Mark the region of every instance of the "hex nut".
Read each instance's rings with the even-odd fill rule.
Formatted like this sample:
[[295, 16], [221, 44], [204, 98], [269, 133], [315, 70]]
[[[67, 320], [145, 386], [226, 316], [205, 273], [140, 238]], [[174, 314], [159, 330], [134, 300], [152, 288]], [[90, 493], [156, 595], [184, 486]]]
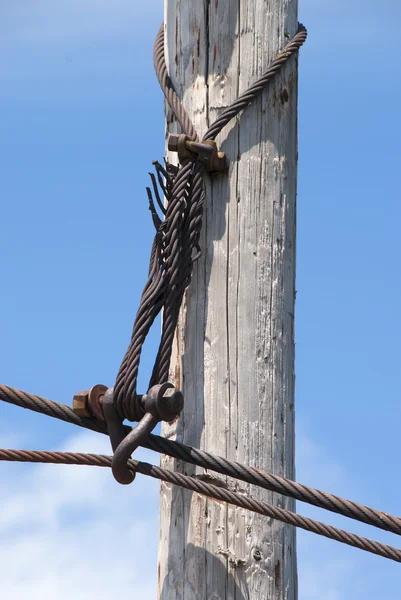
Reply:
[[184, 400], [182, 392], [178, 389], [174, 388], [169, 388], [164, 391], [162, 398], [166, 405], [165, 410], [167, 409], [166, 415], [165, 415], [167, 422], [172, 422], [178, 417], [182, 410], [184, 405]]
[[174, 387], [172, 383], [166, 381], [165, 383], [152, 386], [142, 398], [142, 406], [145, 413], [149, 413], [156, 417], [158, 421], [162, 420], [168, 422], [174, 421], [179, 415], [183, 408], [184, 400], [182, 392]]
[[91, 414], [88, 408], [88, 403], [89, 391], [80, 391], [74, 395], [73, 399], [72, 408], [75, 414], [80, 417], [91, 417]]
[[179, 139], [180, 135], [178, 134], [170, 134], [168, 138], [168, 149], [173, 152], [178, 152]]

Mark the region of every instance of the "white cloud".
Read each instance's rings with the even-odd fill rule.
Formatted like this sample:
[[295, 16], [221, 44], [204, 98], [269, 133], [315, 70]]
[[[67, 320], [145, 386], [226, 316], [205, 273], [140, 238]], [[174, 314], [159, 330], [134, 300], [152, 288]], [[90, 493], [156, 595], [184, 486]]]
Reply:
[[[302, 557], [300, 563], [299, 578], [300, 600], [344, 600], [347, 596], [347, 584], [351, 580], [353, 569], [352, 562], [335, 558], [332, 556], [326, 560], [320, 560], [320, 564], [309, 554], [306, 559]], [[302, 552], [302, 556], [307, 552], [307, 548], [306, 544], [300, 543], [298, 549], [298, 555]]]
[[[0, 563], [3, 567], [0, 582], [0, 597], [10, 600], [26, 600], [29, 587], [29, 598], [35, 600], [62, 600], [66, 599], [83, 600], [92, 597], [106, 600], [127, 592], [145, 600], [153, 600], [156, 596], [157, 534], [158, 526], [158, 483], [138, 475], [132, 486], [120, 486], [114, 482], [110, 470], [90, 467], [42, 465], [26, 466], [13, 464], [13, 472], [21, 471], [21, 479], [14, 478], [6, 483], [2, 477], [0, 525]], [[63, 450], [109, 453], [108, 439], [88, 433], [81, 433], [69, 439]], [[142, 450], [137, 455], [143, 460], [154, 461], [158, 456]]]
[[[131, 486], [118, 486], [108, 469], [72, 466], [0, 464], [2, 471], [0, 494], [2, 509], [0, 513], [0, 563], [3, 567], [0, 582], [0, 597], [9, 600], [54, 600], [85, 600], [92, 597], [103, 600], [129, 593], [134, 597], [149, 600], [156, 599], [158, 518], [158, 484], [154, 481], [139, 475]], [[375, 590], [383, 590], [383, 597], [395, 600], [396, 575], [399, 565], [302, 531], [298, 532], [299, 600], [372, 600], [377, 598]], [[351, 473], [326, 454], [324, 448], [313, 442], [302, 428], [298, 438], [298, 480], [335, 492], [353, 487]], [[81, 432], [67, 440], [61, 449], [68, 451], [84, 451], [109, 454], [109, 443], [106, 437], [86, 432]], [[341, 517], [299, 504], [298, 509], [301, 514], [310, 514], [326, 522], [338, 525]], [[158, 463], [157, 454], [141, 450], [136, 454], [141, 460]], [[356, 532], [355, 523], [347, 520], [347, 528]], [[0, 437], [1, 448], [12, 441]]]
[[[397, 585], [399, 574], [399, 564], [302, 530], [297, 531], [297, 547], [299, 582], [299, 600], [374, 600], [381, 598], [396, 600], [399, 596]], [[349, 458], [349, 465], [345, 466], [329, 455], [322, 444], [317, 444], [308, 433], [304, 424], [298, 425], [297, 444], [297, 481], [348, 498], [363, 502], [363, 499], [375, 484], [373, 475], [371, 481], [362, 480], [352, 468], [352, 457]], [[301, 514], [361, 535], [395, 546], [400, 546], [397, 537], [344, 517], [298, 502], [297, 511]]]
[[340, 465], [336, 459], [328, 455], [324, 447], [316, 443], [306, 431], [306, 427], [302, 424], [298, 424], [296, 436], [296, 452], [297, 480], [302, 481], [302, 483], [330, 491], [331, 490], [337, 490], [338, 495], [347, 489], [349, 494], [349, 477], [343, 465]]
[[[343, 551], [344, 547], [334, 542], [298, 529], [297, 536], [297, 547], [300, 600], [345, 600], [347, 596], [347, 589], [355, 564], [347, 554], [347, 559], [343, 558]], [[321, 489], [333, 492], [338, 492], [346, 488], [349, 481], [346, 471], [343, 467], [326, 453], [324, 448], [315, 443], [306, 432], [304, 426], [298, 424], [296, 453], [297, 459], [297, 481]], [[298, 502], [297, 511], [301, 514], [313, 517], [323, 521], [334, 523], [335, 517], [331, 514]]]

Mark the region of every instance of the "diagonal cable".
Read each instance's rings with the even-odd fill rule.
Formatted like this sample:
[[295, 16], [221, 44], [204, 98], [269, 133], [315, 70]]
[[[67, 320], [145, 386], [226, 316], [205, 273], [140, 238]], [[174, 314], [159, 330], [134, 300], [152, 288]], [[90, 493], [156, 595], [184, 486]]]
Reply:
[[[169, 483], [206, 496], [262, 515], [348, 545], [383, 557], [401, 563], [401, 549], [396, 548], [315, 520], [290, 511], [206, 482], [194, 477], [175, 472], [147, 463], [129, 459], [128, 464], [132, 471]], [[72, 453], [0, 449], [0, 461], [30, 462], [83, 465], [103, 467], [111, 467], [113, 457], [109, 456], [79, 453]]]
[[[250, 467], [241, 464], [177, 442], [151, 434], [144, 441], [141, 445], [146, 448], [221, 474], [243, 481], [353, 519], [396, 534], [401, 535], [401, 519], [395, 516], [338, 496], [301, 484], [280, 476]], [[107, 434], [107, 428], [105, 422], [94, 419], [78, 417], [70, 407], [47, 399], [0, 384], [0, 400], [86, 428], [102, 433]], [[131, 427], [126, 427], [127, 434], [131, 431]]]

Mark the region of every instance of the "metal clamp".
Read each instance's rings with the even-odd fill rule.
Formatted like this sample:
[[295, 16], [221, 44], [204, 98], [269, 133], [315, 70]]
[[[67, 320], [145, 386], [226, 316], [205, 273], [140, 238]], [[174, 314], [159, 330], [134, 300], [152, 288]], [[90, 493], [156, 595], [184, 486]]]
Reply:
[[127, 434], [121, 418], [118, 414], [114, 402], [114, 389], [101, 385], [94, 386], [90, 391], [79, 392], [74, 396], [73, 405], [73, 411], [81, 417], [95, 417], [106, 421], [111, 444], [113, 450], [112, 471], [115, 478], [121, 484], [130, 484], [135, 478], [135, 472], [128, 465], [128, 459], [145, 438], [161, 420], [171, 422], [179, 415], [183, 407], [184, 401], [182, 392], [178, 390], [170, 383], [163, 383], [152, 387], [140, 400], [140, 404], [145, 414], [136, 426]]
[[215, 140], [207, 140], [200, 142], [195, 141], [185, 134], [169, 134], [168, 143], [168, 148], [170, 151], [177, 152], [179, 160], [181, 163], [188, 159], [191, 155], [193, 153], [197, 154], [198, 160], [204, 164], [207, 171], [210, 172], [221, 172], [228, 169], [225, 153], [218, 150]]
[[145, 414], [136, 427], [121, 440], [117, 448], [113, 448], [114, 452], [112, 463], [112, 469], [115, 479], [122, 484], [127, 484], [131, 483], [133, 479], [132, 475], [133, 473], [128, 466], [128, 460], [147, 435], [152, 431], [159, 421], [163, 420], [169, 422], [175, 419], [180, 413], [183, 407], [184, 401], [182, 392], [178, 390], [170, 383], [164, 383], [152, 387], [147, 394], [142, 397], [142, 401], [145, 412]]
[[[114, 394], [114, 388], [108, 388], [104, 395], [102, 403], [104, 417], [107, 424], [108, 432], [114, 456], [117, 450], [126, 437], [126, 432], [123, 423], [116, 410], [113, 398]], [[127, 484], [132, 483], [135, 478], [135, 472], [129, 469], [126, 464], [126, 470], [122, 478], [117, 478], [113, 468], [114, 458], [113, 456], [112, 470], [114, 476], [120, 483]]]

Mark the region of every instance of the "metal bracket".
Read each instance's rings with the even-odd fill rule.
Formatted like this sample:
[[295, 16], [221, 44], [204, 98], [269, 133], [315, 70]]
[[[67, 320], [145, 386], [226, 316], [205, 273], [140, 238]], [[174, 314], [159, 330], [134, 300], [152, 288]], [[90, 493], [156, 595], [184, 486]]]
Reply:
[[114, 389], [103, 386], [96, 386], [89, 392], [80, 392], [74, 396], [73, 408], [74, 412], [86, 410], [81, 416], [101, 416], [106, 421], [111, 444], [113, 450], [112, 471], [115, 478], [120, 484], [126, 485], [131, 483], [135, 478], [135, 473], [132, 468], [128, 468], [128, 460], [140, 444], [161, 420], [171, 422], [178, 416], [183, 408], [184, 401], [182, 392], [176, 388], [169, 382], [153, 386], [141, 399], [140, 403], [145, 414], [136, 426], [127, 434], [121, 418], [118, 414], [114, 402]]
[[135, 478], [135, 472], [128, 468], [127, 464], [125, 464], [126, 469], [123, 474], [117, 473], [117, 477], [113, 467], [114, 457], [116, 452], [126, 438], [126, 433], [123, 424], [115, 408], [113, 396], [114, 396], [114, 388], [108, 388], [104, 395], [102, 403], [103, 412], [105, 420], [106, 421], [111, 444], [114, 455], [112, 465], [113, 474], [116, 480], [123, 484], [131, 484]]
[[167, 382], [152, 387], [147, 394], [142, 397], [142, 401], [145, 414], [136, 427], [131, 430], [131, 432], [122, 439], [116, 449], [113, 448], [114, 452], [112, 463], [112, 469], [115, 479], [122, 484], [128, 484], [132, 482], [132, 471], [128, 466], [128, 460], [144, 439], [152, 431], [159, 421], [163, 420], [169, 422], [175, 419], [180, 413], [183, 407], [184, 401], [182, 392], [176, 389], [172, 384]]
[[207, 171], [210, 172], [222, 172], [228, 169], [227, 161], [224, 152], [218, 151], [216, 142], [213, 140], [207, 140], [200, 142], [195, 141], [185, 134], [169, 134], [168, 143], [168, 149], [173, 152], [177, 152], [180, 163], [186, 162], [193, 152], [197, 155], [198, 160], [204, 164]]

